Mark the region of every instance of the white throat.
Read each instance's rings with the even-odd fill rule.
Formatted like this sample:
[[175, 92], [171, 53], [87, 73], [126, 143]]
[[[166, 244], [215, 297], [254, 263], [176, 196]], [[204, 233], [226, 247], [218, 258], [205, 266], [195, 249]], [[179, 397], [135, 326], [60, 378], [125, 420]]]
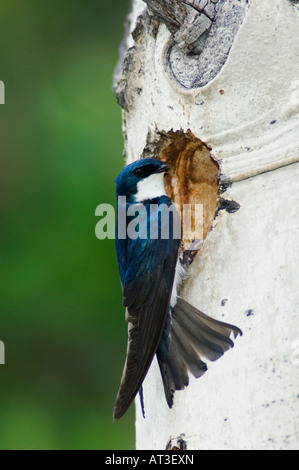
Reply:
[[164, 173], [155, 173], [137, 183], [137, 192], [135, 196], [135, 202], [142, 202], [146, 200], [149, 200], [166, 195], [164, 183]]

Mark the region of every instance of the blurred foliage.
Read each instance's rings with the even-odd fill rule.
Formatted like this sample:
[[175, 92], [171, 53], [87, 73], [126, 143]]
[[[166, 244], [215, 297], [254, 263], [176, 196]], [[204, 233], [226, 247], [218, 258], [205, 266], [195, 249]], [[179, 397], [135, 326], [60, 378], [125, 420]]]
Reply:
[[112, 0], [108, 2], [89, 0], [0, 0], [0, 78], [5, 84], [5, 105], [0, 105], [0, 213], [1, 217], [0, 240], [0, 309], [0, 338], [6, 345], [6, 365], [0, 367], [0, 449], [134, 449], [134, 407], [117, 423], [112, 423], [112, 412], [125, 358], [127, 335], [113, 240], [97, 241], [94, 231], [96, 223], [95, 209], [99, 203], [115, 203], [115, 178], [123, 165], [122, 150], [121, 111], [112, 92], [112, 75], [118, 59], [118, 50], [124, 31], [123, 26], [129, 1]]

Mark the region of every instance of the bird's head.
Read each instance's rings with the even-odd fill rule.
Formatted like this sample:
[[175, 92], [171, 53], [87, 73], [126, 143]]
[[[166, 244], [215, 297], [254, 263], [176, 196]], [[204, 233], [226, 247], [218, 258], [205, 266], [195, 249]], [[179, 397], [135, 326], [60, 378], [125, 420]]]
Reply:
[[128, 202], [135, 203], [153, 199], [165, 195], [164, 178], [164, 174], [169, 168], [169, 166], [159, 160], [151, 158], [139, 160], [128, 165], [120, 172], [115, 181], [116, 182], [117, 196], [126, 196]]

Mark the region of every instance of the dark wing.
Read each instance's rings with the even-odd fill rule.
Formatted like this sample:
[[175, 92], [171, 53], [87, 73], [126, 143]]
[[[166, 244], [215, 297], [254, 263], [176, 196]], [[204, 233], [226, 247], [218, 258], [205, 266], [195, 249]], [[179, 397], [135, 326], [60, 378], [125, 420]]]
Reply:
[[[170, 225], [169, 239], [161, 239], [139, 238], [135, 240], [127, 240], [127, 267], [125, 279], [123, 285], [123, 305], [127, 308], [126, 319], [129, 323], [128, 332], [128, 344], [127, 357], [121, 382], [114, 409], [114, 420], [119, 419], [129, 407], [139, 390], [145, 377], [158, 347], [168, 311], [180, 240], [173, 239], [171, 226]], [[161, 223], [157, 209], [156, 214], [159, 231], [161, 235]], [[140, 232], [144, 229], [145, 219], [140, 224]], [[167, 207], [172, 202], [166, 198], [167, 202]], [[151, 221], [156, 216], [151, 212]], [[159, 206], [162, 211], [167, 209]]]

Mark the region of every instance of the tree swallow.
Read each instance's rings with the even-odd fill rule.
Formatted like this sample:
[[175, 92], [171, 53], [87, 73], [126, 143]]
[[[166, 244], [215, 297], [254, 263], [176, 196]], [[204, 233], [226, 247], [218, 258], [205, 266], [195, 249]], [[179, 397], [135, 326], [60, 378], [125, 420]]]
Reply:
[[[156, 353], [168, 406], [172, 407], [175, 390], [182, 390], [189, 384], [188, 371], [196, 377], [202, 376], [208, 368], [201, 357], [214, 361], [234, 344], [229, 335], [242, 335], [241, 330], [235, 326], [214, 320], [192, 306], [179, 296], [179, 287], [186, 273], [179, 258], [180, 237], [175, 232], [175, 223], [179, 217], [172, 200], [165, 194], [164, 175], [170, 168], [161, 161], [151, 158], [146, 158], [128, 165], [120, 173], [116, 179], [118, 201], [118, 218], [116, 226], [116, 249], [119, 271], [123, 294], [123, 305], [126, 309], [126, 320], [128, 324], [128, 339], [127, 356], [114, 409], [114, 421], [118, 420], [127, 410], [138, 392], [142, 392], [142, 384]], [[138, 219], [138, 237], [120, 234], [120, 224], [119, 217], [121, 206], [125, 204], [126, 214], [126, 227], [128, 228], [135, 211], [142, 207]], [[163, 236], [165, 220], [164, 214], [168, 216], [168, 237]]]

